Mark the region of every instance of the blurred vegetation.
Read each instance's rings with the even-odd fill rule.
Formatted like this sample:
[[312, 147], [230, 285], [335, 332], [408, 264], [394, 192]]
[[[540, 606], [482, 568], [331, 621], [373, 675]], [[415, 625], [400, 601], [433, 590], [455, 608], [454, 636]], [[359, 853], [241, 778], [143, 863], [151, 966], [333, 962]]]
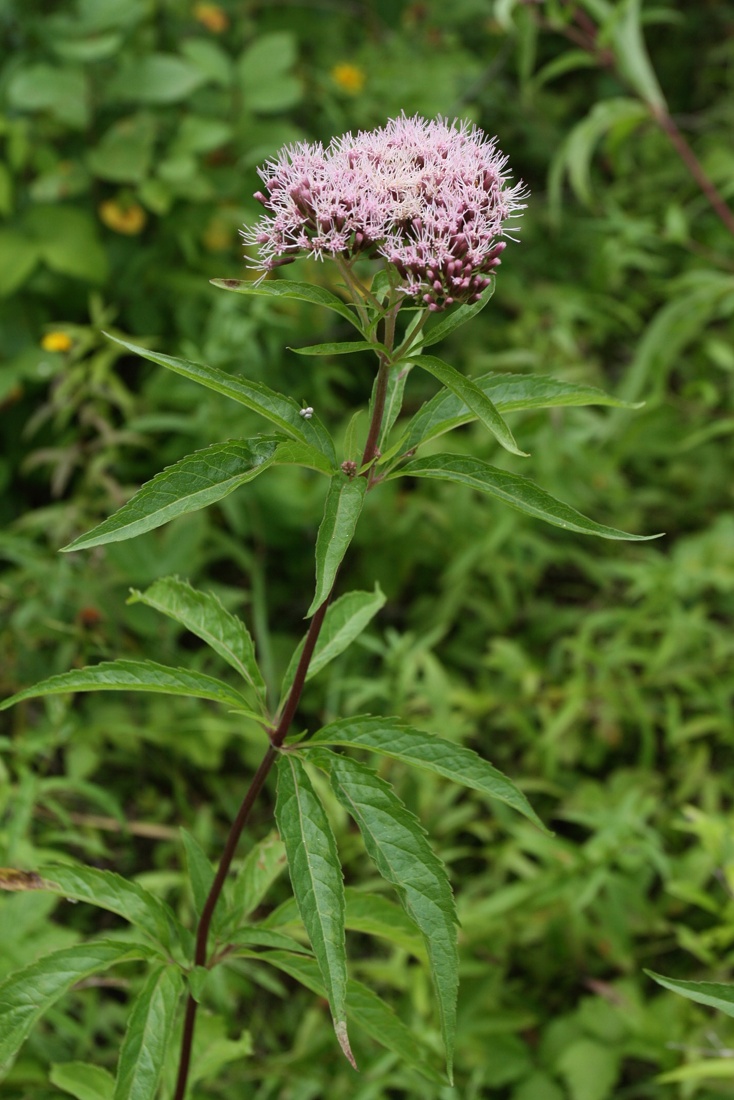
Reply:
[[[286, 142], [380, 124], [401, 111], [472, 118], [499, 141], [532, 192], [518, 245], [508, 247], [490, 308], [441, 353], [472, 375], [488, 370], [535, 371], [599, 385], [646, 404], [639, 412], [568, 410], [523, 415], [512, 425], [530, 460], [500, 454], [480, 430], [462, 429], [457, 445], [530, 477], [604, 524], [667, 535], [658, 544], [595, 544], [495, 507], [454, 486], [392, 484], [372, 495], [350, 559], [350, 587], [382, 585], [389, 602], [369, 633], [306, 690], [303, 724], [364, 711], [389, 712], [476, 748], [521, 783], [555, 837], [434, 778], [390, 773], [448, 861], [461, 914], [462, 983], [456, 1090], [435, 1088], [364, 1038], [355, 1044], [361, 1077], [340, 1061], [324, 1003], [262, 967], [223, 971], [210, 991], [199, 1047], [217, 1067], [195, 1095], [268, 1100], [495, 1097], [499, 1100], [659, 1100], [734, 1096], [734, 1023], [652, 985], [642, 967], [689, 980], [727, 980], [734, 950], [734, 500], [732, 496], [734, 241], [665, 133], [666, 106], [715, 187], [734, 199], [734, 5], [718, 0], [644, 6], [639, 24], [631, 0], [313, 2], [81, 0], [60, 5], [0, 0], [0, 33], [7, 47], [0, 76], [0, 347], [2, 694], [95, 659], [133, 654], [205, 669], [212, 656], [141, 605], [126, 606], [127, 589], [179, 572], [246, 615], [272, 681], [288, 662], [308, 599], [322, 492], [306, 473], [280, 469], [210, 509], [129, 544], [61, 557], [56, 548], [112, 511], [161, 466], [214, 439], [248, 434], [241, 409], [124, 355], [102, 336], [105, 329], [284, 388], [344, 429], [372, 385], [366, 359], [302, 361], [286, 348], [340, 335], [309, 307], [220, 294], [207, 279], [245, 274], [237, 228], [256, 217], [256, 166]], [[139, 878], [191, 917], [192, 901], [183, 889], [182, 824], [214, 856], [261, 750], [258, 733], [200, 703], [104, 695], [33, 703], [9, 713], [0, 744], [0, 863], [21, 868], [70, 857]], [[36, 1032], [2, 1088], [8, 1100], [57, 1098], [47, 1068], [81, 1058], [114, 1065], [125, 1013], [124, 983], [67, 997]], [[21, 893], [0, 900], [0, 973], [118, 923], [112, 916]], [[428, 973], [401, 948], [351, 933], [352, 972], [380, 988], [410, 1026], [440, 1045]], [[378, 889], [352, 833], [340, 830], [350, 884]], [[272, 816], [265, 802], [241, 852], [266, 837]], [[329, 269], [301, 261], [301, 277], [327, 282]], [[268, 895], [262, 912], [289, 897], [282, 877]], [[410, 409], [433, 391], [411, 375]]]

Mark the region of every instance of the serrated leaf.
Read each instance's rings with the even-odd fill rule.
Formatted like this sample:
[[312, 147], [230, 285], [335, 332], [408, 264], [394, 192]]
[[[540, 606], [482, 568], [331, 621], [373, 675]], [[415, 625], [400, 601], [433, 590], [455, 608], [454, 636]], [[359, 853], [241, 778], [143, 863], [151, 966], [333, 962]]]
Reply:
[[197, 914], [201, 914], [215, 877], [215, 870], [206, 854], [196, 839], [186, 830], [182, 828], [181, 835], [186, 857], [186, 862]]
[[[227, 937], [228, 949], [228, 957], [239, 952], [230, 949], [234, 947], [241, 947], [247, 949], [257, 947], [266, 947], [304, 953], [311, 956], [312, 952], [297, 940], [292, 937], [271, 929], [264, 928], [257, 926], [250, 926], [237, 929]], [[247, 950], [246, 953], [258, 957], [258, 952]]]
[[287, 866], [287, 859], [284, 845], [276, 833], [272, 832], [249, 851], [230, 888], [230, 908], [233, 919], [239, 922], [251, 914], [261, 903], [271, 886]]
[[415, 364], [434, 376], [452, 393], [459, 398], [495, 437], [504, 448], [514, 454], [525, 457], [525, 453], [518, 448], [511, 431], [487, 394], [474, 382], [435, 356], [421, 355], [415, 360]]
[[346, 929], [382, 938], [410, 953], [422, 961], [427, 962], [425, 944], [414, 923], [400, 907], [382, 895], [368, 893], [346, 887]]
[[734, 984], [728, 983], [696, 982], [679, 980], [666, 977], [649, 970], [644, 970], [646, 974], [661, 986], [697, 1003], [718, 1009], [727, 1015], [734, 1017]]
[[216, 368], [152, 351], [106, 333], [107, 337], [133, 353], [234, 400], [269, 420], [292, 437], [317, 447], [335, 464], [336, 460], [331, 439], [319, 423], [306, 420], [300, 415], [300, 407], [295, 400], [270, 389], [264, 385], [241, 376], [230, 375]]
[[73, 1096], [77, 1100], [113, 1100], [114, 1078], [108, 1071], [100, 1067], [76, 1061], [51, 1065], [49, 1075], [50, 1083]]
[[210, 446], [187, 456], [159, 473], [150, 481], [144, 484], [132, 498], [108, 519], [61, 549], [68, 552], [125, 540], [152, 530], [178, 517], [208, 506], [224, 498], [240, 486], [252, 480], [274, 462], [277, 448], [276, 440], [258, 439], [249, 441], [229, 441]]
[[548, 831], [536, 814], [527, 799], [511, 780], [472, 750], [407, 725], [397, 719], [365, 716], [340, 720], [322, 728], [303, 747], [326, 744], [363, 748], [438, 774], [507, 804], [530, 820], [544, 831]]
[[280, 279], [274, 280], [260, 280], [254, 281], [231, 279], [214, 279], [210, 282], [216, 287], [245, 295], [281, 298], [304, 301], [324, 307], [338, 314], [349, 322], [361, 332], [361, 328], [356, 314], [340, 299], [328, 290], [315, 285]]
[[483, 293], [480, 301], [472, 304], [458, 306], [443, 314], [436, 321], [430, 320], [426, 325], [420, 337], [419, 346], [426, 348], [437, 343], [478, 314], [486, 306], [493, 295], [496, 287], [496, 277], [492, 275], [490, 284]]
[[351, 342], [334, 342], [311, 345], [301, 348], [290, 348], [294, 353], [304, 356], [341, 355], [365, 351], [370, 351], [388, 353], [384, 345], [367, 341], [353, 341]]
[[[474, 380], [476, 385], [491, 399], [500, 413], [543, 408], [595, 405], [634, 409], [641, 407], [639, 403], [629, 402], [613, 397], [594, 387], [557, 380], [547, 376], [533, 375], [498, 374], [493, 372]], [[399, 447], [402, 452], [412, 450], [421, 444], [442, 434], [475, 419], [475, 415], [457, 395], [442, 391], [423, 405], [408, 425]]]
[[282, 754], [278, 764], [276, 819], [286, 849], [290, 876], [300, 913], [314, 951], [326, 990], [336, 1035], [344, 1054], [356, 1069], [356, 1064], [350, 1048], [347, 1030], [346, 999], [347, 973], [344, 923], [345, 907], [343, 878], [335, 839], [323, 807], [300, 760], [292, 754]]
[[169, 951], [179, 943], [186, 947], [190, 936], [167, 904], [135, 882], [127, 879], [114, 872], [90, 867], [61, 865], [42, 868], [40, 872], [48, 891], [77, 902], [83, 902], [116, 914], [147, 933], [155, 941]]
[[[373, 593], [358, 591], [345, 594], [329, 605], [306, 676], [306, 683], [347, 648], [365, 628], [386, 602], [386, 598], [377, 584]], [[292, 684], [295, 673], [305, 642], [305, 638], [300, 642], [291, 659], [282, 683], [281, 698], [285, 698]]]
[[614, 540], [643, 541], [662, 537], [658, 534], [646, 536], [630, 534], [592, 521], [568, 505], [556, 499], [527, 478], [505, 472], [479, 459], [455, 454], [441, 454], [422, 459], [413, 460], [388, 477], [410, 476], [423, 477], [462, 484], [495, 497], [519, 511], [564, 529]]
[[307, 617], [311, 616], [322, 604], [332, 589], [338, 569], [353, 537], [362, 507], [367, 486], [366, 478], [358, 477], [350, 478], [338, 472], [332, 479], [326, 498], [323, 518], [318, 532], [316, 548], [316, 584], [314, 598], [307, 612]]
[[113, 1100], [154, 1100], [165, 1063], [167, 1049], [176, 1014], [177, 1005], [184, 988], [183, 974], [177, 968], [166, 966], [152, 971], [133, 1004], [120, 1054]]
[[[277, 445], [274, 461], [274, 465], [297, 465], [313, 469], [332, 477], [338, 468], [335, 458], [331, 460], [324, 452], [309, 444], [305, 444], [299, 441], [287, 440]], [[309, 422], [313, 424], [313, 419]]]
[[65, 993], [81, 980], [124, 961], [145, 959], [150, 956], [150, 950], [143, 945], [118, 942], [97, 941], [59, 950], [16, 972], [0, 984], [0, 1072], [7, 1067], [39, 1018]]
[[[434, 1083], [445, 1083], [443, 1076], [433, 1067], [434, 1056], [433, 1051], [402, 1023], [388, 1004], [360, 982], [349, 980], [347, 998], [349, 1018], [379, 1044], [396, 1054], [400, 1060]], [[288, 974], [318, 996], [325, 997], [325, 990], [315, 961], [303, 955], [289, 954], [279, 951], [272, 951], [262, 955], [263, 959]]]
[[260, 722], [262, 716], [252, 713], [244, 696], [224, 682], [205, 674], [185, 669], [172, 668], [151, 661], [119, 659], [53, 676], [16, 694], [0, 703], [0, 711], [26, 699], [44, 696], [79, 692], [120, 690], [149, 692], [205, 699], [226, 705]]
[[456, 1005], [458, 986], [457, 918], [453, 896], [445, 868], [428, 843], [424, 829], [418, 820], [403, 804], [389, 785], [368, 768], [346, 757], [318, 749], [314, 760], [327, 771], [335, 793], [358, 825], [367, 851], [382, 876], [395, 887], [402, 906], [423, 935], [438, 1000], [442, 1032], [445, 1045], [448, 1078], [452, 1080], [453, 1052], [456, 1024]]
[[265, 684], [257, 663], [253, 641], [244, 623], [236, 616], [227, 611], [215, 595], [198, 591], [177, 577], [160, 578], [143, 593], [133, 589], [128, 603], [140, 602], [159, 611], [180, 624], [204, 641], [229, 664], [252, 686], [259, 697], [259, 701], [264, 708]]

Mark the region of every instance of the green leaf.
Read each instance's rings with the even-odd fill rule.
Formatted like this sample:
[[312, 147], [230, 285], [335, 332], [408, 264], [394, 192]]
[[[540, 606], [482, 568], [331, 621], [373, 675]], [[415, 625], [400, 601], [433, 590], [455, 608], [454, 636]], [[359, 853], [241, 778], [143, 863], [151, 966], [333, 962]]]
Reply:
[[180, 944], [185, 947], [190, 937], [167, 904], [135, 882], [129, 880], [112, 871], [80, 866], [61, 865], [42, 868], [39, 872], [44, 884], [43, 888], [64, 898], [86, 903], [116, 914], [145, 932], [157, 943], [168, 951]]
[[120, 1054], [113, 1100], [154, 1100], [165, 1063], [167, 1049], [179, 1000], [184, 988], [183, 974], [177, 968], [166, 966], [152, 971], [133, 1004]]
[[63, 548], [63, 553], [126, 540], [154, 529], [180, 516], [208, 506], [224, 498], [240, 486], [254, 479], [275, 461], [277, 442], [269, 439], [258, 438], [248, 441], [231, 441], [215, 444], [187, 456], [159, 473], [150, 481], [144, 484], [131, 499], [110, 517]]
[[367, 851], [382, 876], [395, 887], [401, 904], [423, 935], [438, 999], [440, 1020], [445, 1045], [448, 1078], [452, 1080], [453, 1050], [456, 1025], [456, 1006], [458, 983], [457, 919], [453, 896], [444, 866], [431, 849], [422, 825], [407, 809], [388, 784], [367, 767], [343, 756], [319, 749], [315, 761], [328, 772], [335, 794], [359, 826]]
[[561, 146], [551, 165], [549, 176], [549, 200], [551, 208], [557, 213], [560, 204], [561, 184], [565, 173], [567, 173], [575, 193], [582, 202], [589, 204], [592, 199], [590, 167], [595, 148], [605, 134], [619, 129], [630, 130], [651, 119], [649, 109], [637, 99], [625, 97], [616, 97], [602, 100], [596, 103], [585, 118], [575, 126]]
[[253, 641], [243, 621], [225, 609], [215, 594], [197, 591], [190, 584], [175, 577], [160, 578], [144, 592], [133, 590], [128, 603], [140, 602], [163, 613], [200, 638], [235, 669], [257, 693], [264, 708], [265, 684], [257, 664]]
[[316, 584], [314, 598], [307, 612], [307, 617], [312, 615], [322, 604], [332, 589], [338, 569], [352, 540], [361, 511], [367, 486], [367, 478], [359, 477], [350, 478], [340, 472], [333, 476], [326, 498], [323, 518], [318, 532], [316, 548]]
[[86, 163], [96, 177], [116, 183], [140, 183], [147, 177], [151, 165], [157, 132], [157, 122], [150, 113], [142, 112], [116, 121], [104, 134], [95, 147], [87, 154]]
[[305, 356], [340, 355], [366, 351], [382, 352], [387, 354], [387, 349], [381, 344], [368, 341], [353, 341], [349, 342], [336, 342], [317, 344], [299, 348], [290, 348], [294, 353]]
[[347, 970], [344, 926], [345, 904], [343, 878], [335, 839], [322, 805], [300, 760], [291, 753], [281, 754], [278, 766], [276, 821], [287, 852], [289, 871], [300, 913], [314, 951], [326, 990], [337, 1038], [346, 1057], [356, 1069], [348, 1038], [346, 1007]]
[[443, 314], [436, 320], [429, 320], [420, 336], [419, 347], [426, 348], [437, 343], [478, 314], [488, 303], [495, 292], [496, 284], [496, 277], [492, 275], [490, 284], [483, 293], [480, 301], [474, 303], [453, 308]]
[[294, 35], [287, 31], [277, 31], [260, 35], [242, 54], [237, 65], [244, 101], [246, 108], [256, 113], [267, 114], [293, 107], [302, 97], [302, 83], [289, 73], [297, 58], [297, 41]]
[[[311, 956], [312, 952], [298, 941], [292, 937], [273, 930], [256, 926], [249, 926], [238, 929], [227, 936], [227, 944], [229, 949], [232, 945], [244, 948], [243, 952], [253, 957], [260, 957], [260, 952], [248, 950], [255, 947], [265, 947], [300, 952]], [[228, 951], [228, 957], [239, 952], [232, 952]]]
[[233, 376], [217, 369], [153, 351], [135, 345], [106, 333], [108, 338], [138, 355], [234, 400], [269, 420], [283, 430], [291, 437], [316, 447], [336, 464], [332, 441], [319, 423], [306, 420], [302, 417], [300, 407], [294, 399], [275, 392], [264, 385], [239, 376]]
[[620, 72], [637, 94], [657, 113], [662, 115], [667, 112], [666, 102], [648, 53], [642, 32], [640, 0], [623, 0], [611, 10], [608, 26], [602, 28], [602, 41], [610, 33], [614, 48], [615, 56]]
[[[349, 1018], [379, 1044], [396, 1054], [401, 1062], [415, 1070], [432, 1082], [444, 1084], [444, 1077], [433, 1067], [434, 1057], [433, 1051], [408, 1029], [385, 1002], [368, 988], [358, 981], [350, 980], [348, 984], [347, 1001]], [[301, 954], [289, 954], [279, 951], [272, 951], [263, 955], [262, 959], [282, 970], [320, 997], [325, 997], [325, 990], [315, 961]]]
[[[331, 460], [327, 455], [327, 446], [322, 451], [311, 445], [293, 440], [287, 440], [278, 444], [274, 459], [274, 465], [296, 465], [313, 469], [328, 476], [332, 476], [338, 469], [335, 457]], [[313, 418], [309, 423], [313, 425]]]
[[416, 360], [416, 364], [438, 379], [448, 390], [459, 398], [495, 437], [502, 446], [513, 454], [525, 456], [525, 452], [520, 451], [509, 428], [497, 410], [491, 399], [472, 381], [438, 358], [430, 355], [421, 355]]
[[661, 986], [697, 1003], [718, 1009], [727, 1015], [734, 1017], [734, 984], [726, 983], [698, 982], [684, 981], [666, 977], [649, 970], [645, 970], [646, 974]]
[[77, 1100], [113, 1100], [114, 1078], [108, 1071], [103, 1068], [77, 1061], [51, 1065], [49, 1076], [50, 1083], [60, 1089], [72, 1095]]
[[119, 659], [56, 675], [16, 694], [0, 703], [0, 711], [25, 699], [76, 692], [122, 690], [150, 692], [206, 699], [226, 705], [259, 721], [262, 717], [250, 711], [246, 698], [225, 683], [208, 675], [185, 669], [176, 669], [150, 661]]
[[207, 82], [207, 77], [198, 66], [176, 55], [158, 52], [136, 58], [120, 68], [108, 86], [108, 95], [122, 100], [153, 104], [170, 104], [186, 99], [203, 84]]
[[[405, 386], [409, 375], [414, 366], [412, 362], [406, 363], [402, 362], [400, 366], [390, 371], [383, 415], [382, 424], [380, 431], [379, 445], [382, 450], [392, 428], [399, 416], [402, 408]], [[371, 408], [374, 402], [371, 400]]]
[[427, 962], [427, 955], [424, 942], [418, 932], [414, 923], [402, 909], [382, 895], [367, 893], [347, 887], [345, 892], [346, 896], [346, 929], [382, 938], [410, 953], [423, 962]]
[[24, 217], [24, 227], [37, 241], [42, 259], [53, 271], [95, 283], [101, 283], [106, 279], [108, 271], [107, 255], [100, 239], [97, 226], [90, 214], [74, 207], [48, 203], [30, 208]]
[[611, 1043], [604, 1043], [587, 1038], [581, 1038], [566, 1048], [557, 1062], [557, 1069], [565, 1079], [572, 1100], [607, 1100], [612, 1097], [614, 1088], [620, 1069], [621, 1051]]
[[[497, 374], [493, 372], [475, 379], [475, 383], [492, 401], [499, 412], [557, 407], [599, 405], [623, 408], [640, 408], [640, 404], [615, 398], [594, 387], [557, 380], [547, 376], [535, 375]], [[459, 397], [452, 393], [441, 391], [421, 407], [408, 426], [399, 448], [404, 452], [474, 419], [475, 415]]]
[[7, 1067], [39, 1018], [52, 1007], [55, 1002], [78, 982], [121, 962], [148, 958], [151, 952], [144, 945], [118, 942], [97, 941], [60, 950], [43, 957], [38, 961], [14, 973], [0, 985], [0, 1072]]
[[[356, 591], [344, 595], [330, 605], [327, 611], [306, 676], [306, 682], [316, 675], [335, 658], [343, 652], [367, 626], [372, 619], [385, 604], [386, 598], [377, 584], [373, 593]], [[295, 673], [305, 642], [304, 636], [293, 655], [284, 677], [280, 697], [285, 698], [292, 684]]]
[[12, 229], [0, 229], [0, 297], [9, 296], [29, 278], [41, 257], [41, 248], [39, 243]]
[[406, 725], [397, 719], [365, 716], [340, 720], [322, 728], [303, 746], [330, 744], [367, 749], [438, 774], [505, 803], [526, 817], [544, 831], [548, 832], [525, 797], [512, 781], [472, 750]]
[[357, 316], [344, 302], [328, 290], [315, 285], [280, 279], [274, 280], [267, 279], [254, 281], [231, 279], [214, 279], [210, 281], [214, 286], [240, 294], [276, 298], [284, 298], [304, 301], [324, 307], [340, 315], [361, 331]]
[[233, 919], [238, 922], [249, 916], [261, 903], [271, 887], [287, 865], [285, 846], [276, 833], [272, 832], [249, 851], [230, 888], [229, 903]]
[[200, 915], [203, 909], [215, 877], [215, 871], [210, 860], [196, 839], [186, 830], [182, 828], [181, 834], [186, 856], [186, 862], [193, 895], [196, 912]]
[[658, 535], [633, 535], [596, 523], [569, 506], [555, 499], [527, 478], [505, 472], [481, 460], [467, 456], [452, 454], [440, 454], [423, 459], [414, 460], [392, 474], [390, 478], [402, 476], [427, 477], [466, 485], [478, 491], [488, 493], [519, 511], [564, 529], [609, 539], [636, 541], [644, 541], [662, 536]]
[[89, 89], [84, 70], [77, 66], [61, 67], [57, 65], [35, 64], [18, 70], [12, 75], [7, 88], [8, 103], [22, 111], [47, 111], [61, 122], [74, 129], [84, 130], [89, 124]]

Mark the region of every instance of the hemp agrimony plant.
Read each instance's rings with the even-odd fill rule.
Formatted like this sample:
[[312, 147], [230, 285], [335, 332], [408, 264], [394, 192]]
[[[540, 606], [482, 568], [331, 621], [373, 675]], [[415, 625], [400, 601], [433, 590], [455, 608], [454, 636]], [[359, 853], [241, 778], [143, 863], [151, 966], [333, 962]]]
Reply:
[[[369, 763], [381, 755], [437, 774], [507, 804], [543, 828], [528, 801], [512, 781], [469, 749], [390, 717], [348, 717], [307, 733], [291, 735], [304, 684], [353, 642], [385, 602], [381, 592], [348, 591], [346, 557], [367, 495], [390, 479], [435, 479], [463, 485], [562, 528], [610, 539], [638, 538], [587, 519], [528, 480], [466, 454], [421, 447], [477, 418], [507, 451], [522, 456], [503, 414], [518, 409], [589, 404], [623, 404], [595, 389], [541, 377], [490, 373], [472, 380], [427, 350], [487, 306], [494, 288], [494, 273], [525, 195], [522, 185], [511, 186], [497, 144], [469, 125], [401, 116], [378, 130], [337, 138], [328, 146], [300, 144], [285, 149], [262, 169], [264, 215], [244, 236], [257, 250], [257, 281], [215, 280], [215, 285], [240, 294], [292, 298], [326, 307], [355, 328], [357, 340], [299, 349], [306, 356], [372, 351], [377, 363], [361, 460], [339, 456], [333, 438], [313, 410], [257, 382], [118, 341], [131, 351], [260, 413], [267, 426], [260, 436], [214, 443], [159, 473], [111, 517], [64, 548], [73, 551], [126, 540], [221, 499], [280, 464], [316, 470], [325, 480], [325, 505], [315, 547], [315, 586], [306, 614], [311, 622], [285, 673], [279, 703], [271, 709], [249, 629], [215, 598], [172, 576], [130, 597], [168, 616], [205, 641], [238, 674], [235, 682], [146, 660], [115, 660], [52, 677], [8, 699], [3, 706], [41, 695], [99, 690], [158, 692], [210, 700], [261, 724], [264, 756], [254, 775], [243, 777], [243, 800], [215, 869], [190, 835], [183, 838], [199, 923], [193, 935], [152, 892], [111, 872], [73, 864], [4, 873], [5, 887], [46, 890], [118, 913], [134, 927], [128, 938], [98, 939], [49, 954], [0, 986], [0, 1065], [7, 1066], [39, 1017], [75, 984], [124, 961], [143, 960], [150, 974], [133, 1002], [114, 1080], [109, 1073], [95, 1078], [102, 1100], [152, 1100], [174, 1058], [172, 1036], [179, 1032], [173, 1100], [186, 1097], [198, 1005], [206, 999], [210, 971], [246, 957], [275, 967], [328, 1001], [337, 1042], [355, 1069], [349, 1031], [364, 1031], [433, 1081], [451, 1080], [458, 983], [457, 922], [451, 884], [420, 823]], [[384, 1001], [348, 976], [345, 930], [351, 924], [333, 827], [311, 776], [320, 772], [360, 830], [365, 849], [423, 940], [436, 995], [445, 1050], [446, 1078], [437, 1070], [423, 1041], [410, 1033]], [[242, 831], [271, 772], [277, 773], [276, 820], [306, 938], [296, 939], [272, 916], [261, 922], [252, 916], [271, 881], [263, 871], [255, 889], [249, 857], [238, 875], [229, 874]], [[336, 293], [304, 283], [263, 276], [302, 255], [334, 261]], [[428, 371], [441, 387], [408, 421], [400, 417], [404, 391], [412, 369]], [[385, 922], [385, 898], [363, 895], [374, 928]]]

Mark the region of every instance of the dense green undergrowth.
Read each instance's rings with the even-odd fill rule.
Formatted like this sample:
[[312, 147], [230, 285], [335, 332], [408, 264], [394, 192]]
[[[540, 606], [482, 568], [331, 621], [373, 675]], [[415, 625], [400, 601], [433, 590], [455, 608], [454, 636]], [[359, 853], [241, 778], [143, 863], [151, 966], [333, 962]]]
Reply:
[[[487, 1097], [511, 1100], [640, 1100], [734, 1095], [733, 1023], [655, 986], [644, 969], [692, 980], [728, 980], [734, 932], [731, 782], [734, 771], [734, 520], [730, 444], [734, 418], [734, 242], [650, 112], [650, 91], [610, 31], [593, 54], [579, 47], [574, 4], [461, 2], [326, 7], [79, 0], [61, 12], [0, 2], [0, 20], [13, 48], [2, 69], [0, 212], [2, 507], [2, 696], [45, 676], [113, 656], [144, 656], [222, 675], [211, 654], [127, 594], [175, 572], [212, 591], [249, 621], [271, 685], [279, 681], [307, 609], [323, 491], [315, 475], [283, 469], [203, 512], [130, 543], [59, 557], [57, 549], [110, 513], [159, 468], [217, 437], [248, 434], [242, 411], [123, 354], [101, 329], [276, 385], [344, 429], [369, 392], [372, 376], [358, 356], [315, 363], [283, 349], [346, 335], [306, 306], [219, 294], [208, 278], [244, 275], [236, 228], [256, 215], [254, 166], [288, 140], [378, 124], [401, 110], [471, 117], [500, 140], [532, 192], [518, 247], [508, 251], [492, 308], [456, 337], [449, 352], [472, 377], [491, 370], [532, 371], [604, 387], [644, 408], [524, 412], [511, 420], [528, 475], [604, 524], [667, 537], [658, 543], [596, 545], [504, 510], [456, 486], [392, 483], [359, 532], [350, 559], [358, 587], [382, 586], [388, 602], [365, 636], [306, 690], [302, 719], [314, 726], [349, 713], [390, 713], [476, 749], [517, 780], [555, 836], [441, 781], [382, 764], [408, 806], [428, 825], [451, 874], [461, 920], [461, 982], [455, 1089], [432, 1084], [357, 1032], [358, 1079], [335, 1049], [326, 1005], [291, 980], [244, 959], [210, 984], [199, 1040], [196, 1095], [274, 1100]], [[183, 889], [182, 825], [215, 854], [259, 756], [258, 729], [199, 703], [100, 694], [29, 703], [5, 716], [0, 771], [0, 863], [19, 868], [76, 860], [136, 878], [192, 921], [193, 902]], [[732, 198], [732, 5], [643, 7], [645, 38], [669, 108], [713, 182]], [[141, 981], [134, 964], [60, 1002], [33, 1035], [2, 1086], [9, 1100], [45, 1100], [65, 1091], [64, 1064], [84, 1059], [114, 1069], [129, 994]], [[441, 1039], [424, 959], [394, 915], [391, 935], [360, 922], [358, 893], [347, 944], [354, 975], [385, 991], [402, 1019], [438, 1051]], [[114, 940], [124, 926], [113, 917], [38, 893], [15, 893], [0, 901], [0, 974], [99, 932]], [[257, 903], [279, 928], [299, 929], [266, 810], [241, 844], [242, 860], [258, 851]], [[333, 803], [348, 884], [380, 891], [340, 805]], [[456, 445], [515, 472], [522, 466], [468, 425]], [[411, 376], [407, 405], [417, 408], [433, 384]], [[326, 279], [318, 264], [300, 264], [304, 278]], [[588, 21], [606, 7], [579, 5]]]

